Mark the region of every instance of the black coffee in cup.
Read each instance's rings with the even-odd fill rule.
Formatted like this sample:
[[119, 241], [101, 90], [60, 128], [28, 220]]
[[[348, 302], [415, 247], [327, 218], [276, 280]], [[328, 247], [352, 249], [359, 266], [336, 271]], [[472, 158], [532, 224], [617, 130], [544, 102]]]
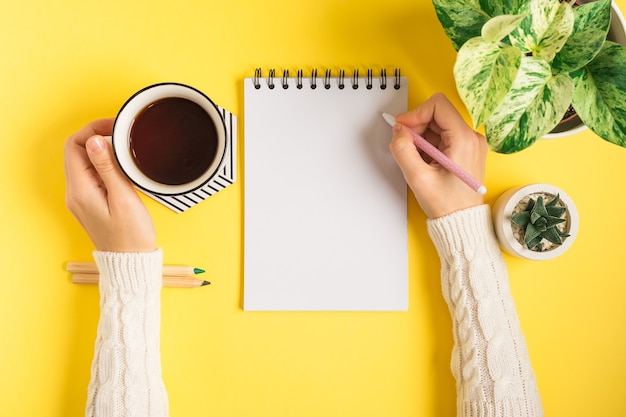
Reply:
[[129, 144], [133, 159], [137, 167], [145, 176], [161, 184], [176, 185], [190, 183], [203, 175], [215, 160], [218, 149], [218, 135], [215, 124], [210, 115], [198, 104], [185, 98], [177, 97], [166, 97], [152, 103], [136, 115], [131, 127]]

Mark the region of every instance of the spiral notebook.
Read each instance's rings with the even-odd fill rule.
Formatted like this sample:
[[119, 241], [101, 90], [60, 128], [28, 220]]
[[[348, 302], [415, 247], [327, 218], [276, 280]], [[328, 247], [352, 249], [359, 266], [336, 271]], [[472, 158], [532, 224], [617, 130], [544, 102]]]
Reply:
[[389, 150], [391, 131], [381, 116], [383, 112], [398, 114], [407, 111], [407, 80], [396, 70], [388, 76], [385, 70], [348, 75], [342, 70], [336, 74], [298, 71], [291, 77], [287, 70], [279, 74], [272, 70], [266, 76], [258, 69], [253, 77], [244, 79], [244, 309], [270, 311], [405, 311], [408, 307], [407, 198], [406, 183]]

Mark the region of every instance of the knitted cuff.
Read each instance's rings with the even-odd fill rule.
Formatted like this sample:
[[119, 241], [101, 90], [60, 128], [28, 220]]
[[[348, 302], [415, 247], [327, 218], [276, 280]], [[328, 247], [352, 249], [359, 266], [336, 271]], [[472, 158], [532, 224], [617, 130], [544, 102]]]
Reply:
[[100, 292], [112, 289], [119, 291], [134, 293], [141, 293], [155, 290], [160, 291], [162, 284], [162, 252], [160, 248], [153, 252], [137, 253], [111, 252], [95, 251], [93, 254], [95, 260], [100, 274]]
[[485, 204], [461, 210], [438, 218], [428, 220], [427, 225], [429, 234], [440, 256], [445, 259], [450, 260], [456, 254], [462, 253], [468, 259], [473, 259], [475, 250], [488, 251], [490, 255], [501, 255], [493, 227], [489, 205]]

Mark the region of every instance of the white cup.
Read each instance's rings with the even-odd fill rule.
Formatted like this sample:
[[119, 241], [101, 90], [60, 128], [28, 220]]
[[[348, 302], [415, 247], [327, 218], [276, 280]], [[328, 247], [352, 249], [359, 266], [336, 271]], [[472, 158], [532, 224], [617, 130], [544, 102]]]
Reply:
[[[161, 83], [149, 86], [139, 91], [127, 100], [120, 110], [115, 120], [111, 140], [113, 150], [118, 164], [126, 176], [140, 189], [152, 193], [162, 195], [182, 195], [202, 187], [208, 183], [217, 173], [224, 160], [226, 148], [226, 128], [218, 107], [204, 94], [198, 90], [187, 85], [176, 83]], [[131, 144], [131, 131], [138, 116], [146, 109], [155, 103], [168, 98], [180, 98], [189, 100], [198, 105], [207, 113], [214, 125], [217, 138], [217, 145], [215, 154], [207, 169], [200, 175], [181, 184], [170, 184], [157, 181], [145, 174], [137, 165]]]

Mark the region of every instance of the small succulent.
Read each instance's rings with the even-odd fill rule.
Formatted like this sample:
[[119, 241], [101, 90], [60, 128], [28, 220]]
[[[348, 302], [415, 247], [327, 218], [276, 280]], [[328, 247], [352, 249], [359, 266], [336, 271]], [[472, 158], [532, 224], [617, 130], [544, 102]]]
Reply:
[[562, 242], [562, 238], [570, 236], [562, 231], [556, 226], [566, 220], [562, 217], [566, 211], [566, 208], [558, 205], [560, 201], [559, 193], [551, 201], [546, 204], [542, 195], [535, 200], [531, 197], [524, 211], [517, 213], [512, 216], [512, 221], [524, 230], [524, 242], [530, 250], [543, 251], [543, 238], [559, 246]]

